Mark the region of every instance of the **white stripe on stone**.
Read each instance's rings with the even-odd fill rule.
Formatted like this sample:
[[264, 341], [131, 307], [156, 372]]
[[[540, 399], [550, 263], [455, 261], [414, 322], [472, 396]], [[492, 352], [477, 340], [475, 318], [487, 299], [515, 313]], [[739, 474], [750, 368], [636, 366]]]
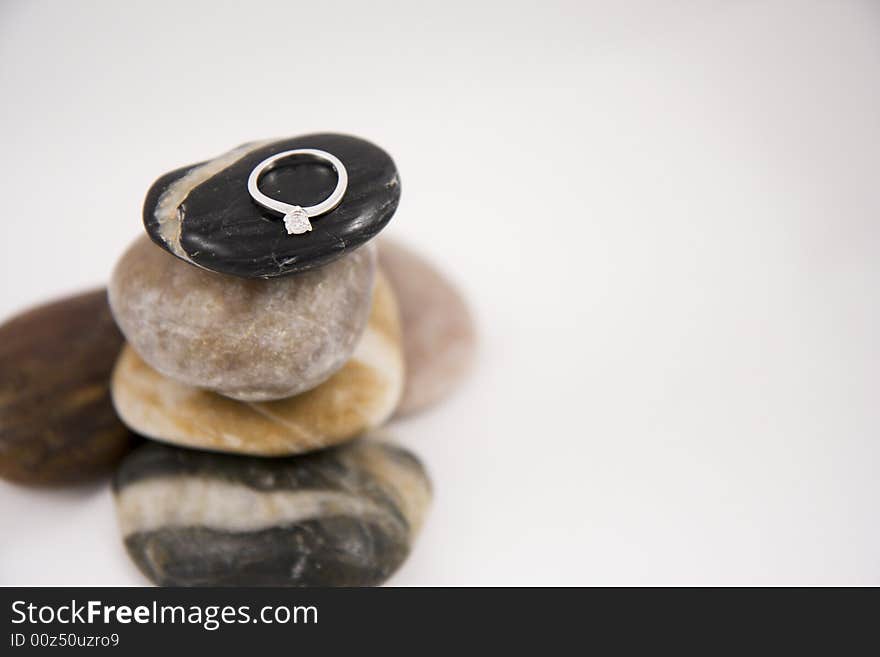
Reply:
[[[178, 208], [193, 189], [227, 168], [250, 153], [276, 140], [271, 139], [252, 142], [244, 145], [192, 169], [169, 185], [160, 196], [156, 204], [154, 215], [158, 223], [160, 236], [174, 254], [192, 263], [180, 244], [182, 224]], [[244, 185], [243, 192], [247, 192]]]
[[207, 477], [181, 476], [168, 476], [138, 481], [124, 487], [117, 492], [117, 516], [123, 536], [171, 527], [202, 527], [231, 532], [249, 532], [324, 517], [338, 516], [391, 518], [390, 513], [368, 499], [336, 491], [316, 490], [291, 491], [287, 490], [259, 491], [240, 484]]

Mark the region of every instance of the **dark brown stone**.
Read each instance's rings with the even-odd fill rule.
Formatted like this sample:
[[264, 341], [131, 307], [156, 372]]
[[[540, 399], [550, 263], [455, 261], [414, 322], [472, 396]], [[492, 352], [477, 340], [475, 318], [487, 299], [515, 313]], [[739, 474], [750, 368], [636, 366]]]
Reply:
[[0, 477], [23, 484], [58, 484], [87, 480], [106, 472], [127, 452], [134, 439], [117, 417], [109, 395], [110, 375], [123, 341], [110, 313], [105, 289], [100, 289], [53, 302], [20, 314], [0, 326]]

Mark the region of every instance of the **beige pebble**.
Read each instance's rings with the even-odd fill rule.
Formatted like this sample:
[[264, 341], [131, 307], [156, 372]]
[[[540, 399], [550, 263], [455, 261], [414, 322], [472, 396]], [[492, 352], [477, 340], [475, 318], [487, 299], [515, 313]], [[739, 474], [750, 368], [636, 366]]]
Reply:
[[123, 421], [138, 433], [162, 441], [182, 446], [218, 451], [269, 456], [297, 454], [341, 443], [383, 423], [397, 406], [403, 385], [403, 358], [397, 307], [391, 288], [383, 276], [378, 275], [374, 291], [372, 308], [367, 326], [350, 359], [339, 371], [314, 389], [286, 399], [264, 402], [242, 402], [178, 382], [162, 375], [143, 361], [129, 345], [124, 349], [114, 371], [111, 390], [115, 407]]

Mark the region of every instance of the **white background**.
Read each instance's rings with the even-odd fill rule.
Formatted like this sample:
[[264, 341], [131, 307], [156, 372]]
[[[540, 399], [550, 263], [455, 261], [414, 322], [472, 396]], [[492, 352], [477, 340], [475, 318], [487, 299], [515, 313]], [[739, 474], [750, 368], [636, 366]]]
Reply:
[[[760, 2], [288, 2], [0, 3], [0, 229], [3, 317], [40, 301], [104, 282], [121, 250], [139, 233], [142, 196], [157, 175], [253, 139], [331, 129], [366, 136], [392, 153], [401, 172], [404, 196], [388, 233], [419, 247], [461, 285], [478, 317], [482, 345], [474, 375], [448, 403], [389, 430], [424, 459], [434, 477], [436, 500], [415, 551], [391, 584], [880, 584], [880, 399], [880, 179], [880, 4], [873, 1], [770, 1]], [[0, 484], [0, 584], [142, 584], [120, 545], [107, 486], [47, 492]]]

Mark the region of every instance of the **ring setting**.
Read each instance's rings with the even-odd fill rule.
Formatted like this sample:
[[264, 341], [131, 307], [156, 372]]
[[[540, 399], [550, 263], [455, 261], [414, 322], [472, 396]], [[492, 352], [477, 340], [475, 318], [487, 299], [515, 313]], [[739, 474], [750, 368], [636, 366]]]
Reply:
[[298, 206], [294, 206], [292, 210], [283, 217], [284, 223], [288, 234], [302, 234], [312, 230], [312, 226], [308, 215], [302, 207]]
[[[295, 149], [281, 152], [264, 159], [250, 173], [247, 184], [249, 193], [254, 201], [261, 206], [283, 216], [285, 228], [289, 235], [301, 235], [312, 230], [311, 219], [327, 213], [336, 208], [341, 201], [347, 188], [348, 178], [345, 166], [337, 157], [328, 152], [317, 149]], [[289, 204], [267, 196], [259, 188], [259, 180], [263, 175], [276, 168], [283, 162], [295, 158], [299, 158], [331, 165], [337, 176], [337, 183], [332, 193], [320, 203], [305, 207]]]

